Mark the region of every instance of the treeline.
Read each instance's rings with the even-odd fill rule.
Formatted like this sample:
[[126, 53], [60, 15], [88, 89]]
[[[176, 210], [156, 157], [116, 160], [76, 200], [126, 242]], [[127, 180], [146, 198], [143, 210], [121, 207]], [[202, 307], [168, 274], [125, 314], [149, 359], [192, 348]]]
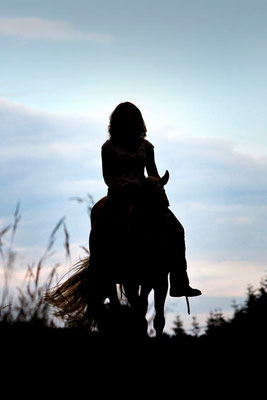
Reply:
[[179, 316], [176, 317], [173, 330], [174, 338], [179, 339], [192, 338], [196, 339], [200, 342], [209, 341], [218, 341], [222, 343], [226, 342], [231, 343], [235, 343], [247, 341], [248, 343], [254, 340], [256, 345], [258, 343], [263, 343], [267, 337], [267, 277], [264, 277], [260, 283], [259, 288], [248, 287], [245, 300], [243, 304], [233, 304], [233, 316], [226, 318], [221, 310], [216, 310], [211, 312], [206, 322], [206, 326], [201, 329], [197, 321], [197, 317], [193, 317], [191, 333], [189, 334], [184, 330], [182, 321]]

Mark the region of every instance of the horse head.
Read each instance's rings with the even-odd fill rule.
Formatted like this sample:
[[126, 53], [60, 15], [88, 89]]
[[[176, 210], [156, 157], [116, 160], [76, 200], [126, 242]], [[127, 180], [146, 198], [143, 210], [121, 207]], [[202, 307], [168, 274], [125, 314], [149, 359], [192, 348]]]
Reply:
[[166, 170], [165, 174], [161, 177], [157, 177], [149, 176], [147, 177], [146, 182], [147, 193], [153, 202], [153, 204], [155, 204], [163, 206], [164, 208], [169, 206], [169, 203], [164, 187], [167, 183], [169, 179], [169, 172]]
[[160, 179], [160, 183], [163, 187], [164, 186], [168, 183], [169, 177], [169, 173], [167, 169], [165, 173]]

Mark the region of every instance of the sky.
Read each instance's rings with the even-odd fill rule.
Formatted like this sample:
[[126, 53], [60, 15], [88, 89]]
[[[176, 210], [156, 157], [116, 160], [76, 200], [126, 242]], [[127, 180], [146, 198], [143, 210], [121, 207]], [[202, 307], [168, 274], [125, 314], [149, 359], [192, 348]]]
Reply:
[[[267, 117], [266, 113], [267, 81], [267, 2], [259, 0], [176, 0], [154, 1], [60, 0], [11, 0], [0, 3], [0, 229], [11, 223], [17, 202], [22, 216], [16, 236], [17, 268], [13, 273], [14, 285], [19, 286], [28, 263], [37, 262], [45, 249], [49, 235], [60, 218], [64, 216], [71, 240], [72, 263], [84, 254], [80, 246], [87, 247], [90, 224], [85, 204], [71, 200], [75, 195], [85, 199], [89, 192], [96, 201], [105, 195], [107, 189], [102, 177], [100, 147], [108, 137], [107, 130], [109, 116], [118, 103], [131, 100], [141, 110], [148, 129], [148, 140], [154, 144], [159, 174], [170, 171], [170, 180], [166, 188], [172, 210], [185, 228], [189, 279], [192, 286], [202, 289], [203, 296], [191, 300], [191, 312], [204, 324], [210, 311], [217, 309], [230, 314], [233, 300], [243, 301], [248, 285], [258, 286], [266, 271], [267, 247], [266, 219], [267, 215]], [[186, 305], [182, 299], [167, 298], [167, 330], [175, 315], [181, 315], [187, 328], [193, 319], [186, 315]], [[59, 230], [53, 258], [64, 264], [63, 232]], [[45, 268], [51, 268], [52, 259]]]

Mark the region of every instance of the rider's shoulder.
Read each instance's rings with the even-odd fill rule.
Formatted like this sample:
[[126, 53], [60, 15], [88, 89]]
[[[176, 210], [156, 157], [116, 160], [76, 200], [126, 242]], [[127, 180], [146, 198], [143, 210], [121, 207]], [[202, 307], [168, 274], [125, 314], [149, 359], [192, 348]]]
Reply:
[[[111, 139], [109, 139], [105, 141], [102, 146], [102, 150], [107, 151], [113, 151], [113, 152], [118, 150], [118, 146], [116, 146]], [[146, 139], [144, 138], [142, 138], [141, 143], [141, 148], [145, 149], [146, 153], [147, 152], [153, 151], [154, 147], [153, 144]]]
[[102, 146], [102, 150], [107, 150], [112, 149], [113, 146], [112, 145], [111, 139], [109, 139], [105, 141]]

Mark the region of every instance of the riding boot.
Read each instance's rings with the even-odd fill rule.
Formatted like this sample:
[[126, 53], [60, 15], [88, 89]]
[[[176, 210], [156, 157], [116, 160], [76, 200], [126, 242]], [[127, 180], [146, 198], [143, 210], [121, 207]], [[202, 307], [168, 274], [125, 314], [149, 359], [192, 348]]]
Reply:
[[198, 296], [202, 294], [200, 290], [199, 289], [195, 289], [190, 286], [189, 283], [188, 277], [186, 273], [183, 275], [181, 280], [181, 275], [176, 273], [176, 271], [171, 271], [170, 274], [170, 289], [169, 293], [171, 297], [180, 297], [184, 296], [189, 297], [193, 297]]
[[171, 297], [180, 297], [185, 296], [190, 297], [202, 295], [200, 290], [191, 288], [189, 284], [189, 280], [186, 269], [186, 263], [184, 263], [184, 265], [179, 264], [177, 265], [176, 263], [176, 268], [170, 271], [170, 277], [169, 275], [170, 285], [170, 289], [169, 293]]

